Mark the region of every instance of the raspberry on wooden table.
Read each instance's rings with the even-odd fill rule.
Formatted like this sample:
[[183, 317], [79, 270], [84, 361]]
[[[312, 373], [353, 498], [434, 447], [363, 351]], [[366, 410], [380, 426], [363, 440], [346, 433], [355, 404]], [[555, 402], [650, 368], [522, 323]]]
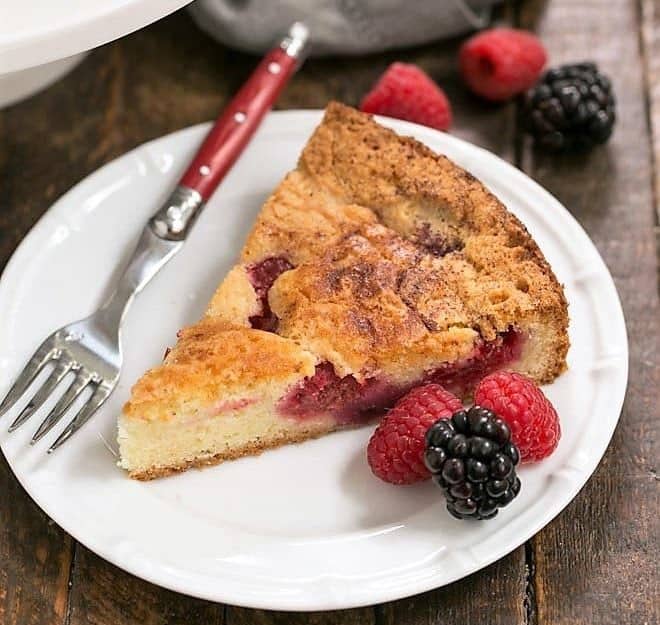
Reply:
[[547, 54], [540, 40], [528, 31], [504, 28], [495, 28], [478, 33], [463, 44], [459, 54], [459, 63], [462, 76], [469, 88], [478, 95], [491, 101], [504, 101], [524, 92], [536, 83], [547, 60]]
[[551, 454], [557, 446], [561, 435], [560, 423], [556, 410], [538, 386], [526, 376], [510, 371], [499, 371], [485, 377], [476, 388], [474, 397], [476, 403], [497, 413], [510, 427], [512, 441], [518, 447], [523, 462], [532, 462], [541, 460]]
[[431, 474], [424, 464], [425, 436], [429, 428], [439, 419], [449, 417], [457, 411], [462, 410], [462, 405], [460, 400], [437, 384], [426, 384], [415, 388], [399, 400], [392, 410], [385, 416], [370, 439], [367, 450], [368, 463], [375, 475], [386, 482], [400, 485], [411, 484], [430, 478]]
[[425, 125], [440, 130], [447, 130], [451, 125], [452, 113], [450, 104], [444, 92], [425, 72], [415, 65], [396, 62], [392, 64], [362, 101], [360, 109], [365, 112], [373, 114], [380, 114]]

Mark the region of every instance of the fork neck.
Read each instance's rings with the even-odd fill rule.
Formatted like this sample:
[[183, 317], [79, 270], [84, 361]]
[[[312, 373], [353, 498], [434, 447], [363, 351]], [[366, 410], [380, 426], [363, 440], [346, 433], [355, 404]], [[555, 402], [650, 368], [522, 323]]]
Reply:
[[157, 235], [153, 230], [151, 225], [147, 225], [143, 230], [137, 245], [123, 273], [116, 284], [115, 290], [106, 300], [96, 314], [103, 326], [109, 330], [118, 330], [124, 315], [135, 297], [153, 277], [181, 247], [184, 242], [164, 239]]

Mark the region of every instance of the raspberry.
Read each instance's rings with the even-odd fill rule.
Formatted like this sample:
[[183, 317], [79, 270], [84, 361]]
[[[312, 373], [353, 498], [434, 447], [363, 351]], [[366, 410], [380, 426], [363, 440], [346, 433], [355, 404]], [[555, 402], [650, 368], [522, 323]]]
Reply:
[[248, 267], [248, 278], [253, 287], [258, 300], [260, 303], [261, 312], [248, 318], [252, 328], [272, 332], [277, 331], [278, 318], [272, 311], [269, 304], [268, 295], [270, 289], [274, 283], [281, 274], [294, 268], [292, 264], [284, 257], [280, 256], [271, 256]]
[[367, 450], [367, 458], [373, 473], [382, 480], [394, 484], [411, 484], [430, 478], [431, 474], [424, 464], [425, 436], [428, 429], [438, 420], [462, 409], [460, 400], [437, 384], [427, 384], [415, 388], [402, 397], [383, 419], [370, 439]]
[[471, 90], [478, 95], [491, 101], [504, 101], [527, 90], [535, 84], [547, 59], [547, 54], [539, 39], [527, 31], [503, 28], [497, 28], [484, 31], [472, 37], [462, 45], [459, 55], [459, 64], [463, 78]]
[[360, 109], [368, 113], [385, 115], [422, 124], [440, 130], [446, 130], [450, 127], [452, 118], [451, 106], [444, 92], [425, 72], [414, 64], [393, 63], [381, 77], [372, 89], [361, 102]]
[[518, 448], [524, 462], [538, 461], [550, 455], [557, 446], [561, 435], [559, 418], [554, 408], [538, 386], [530, 379], [518, 373], [507, 371], [499, 371], [485, 377], [476, 388], [474, 397], [477, 404], [495, 412], [510, 426], [513, 442]]

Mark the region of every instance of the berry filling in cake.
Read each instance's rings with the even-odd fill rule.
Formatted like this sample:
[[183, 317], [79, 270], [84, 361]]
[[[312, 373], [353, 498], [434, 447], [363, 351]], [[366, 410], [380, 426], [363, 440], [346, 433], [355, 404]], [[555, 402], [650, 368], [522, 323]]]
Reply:
[[442, 257], [452, 252], [463, 249], [463, 242], [456, 237], [444, 236], [438, 233], [432, 232], [431, 226], [428, 222], [424, 222], [418, 227], [416, 232], [412, 239], [415, 244], [421, 247], [426, 251], [436, 257]]
[[248, 276], [257, 296], [261, 303], [261, 313], [250, 317], [249, 320], [252, 328], [271, 332], [275, 332], [277, 328], [278, 319], [271, 309], [268, 300], [268, 292], [277, 278], [283, 273], [294, 268], [292, 264], [284, 257], [274, 256], [276, 257], [269, 257], [258, 263], [256, 263], [248, 268]]
[[304, 380], [288, 393], [278, 404], [279, 414], [300, 419], [312, 418], [320, 413], [328, 413], [334, 416], [340, 424], [365, 422], [390, 407], [411, 388], [425, 382], [434, 382], [461, 396], [469, 394], [481, 378], [491, 372], [510, 365], [521, 357], [525, 335], [511, 328], [492, 341], [480, 341], [470, 357], [459, 362], [443, 364], [425, 374], [421, 379], [406, 385], [394, 384], [383, 379], [371, 378], [361, 384], [351, 375], [339, 378], [330, 362], [324, 362], [316, 366], [315, 375]]
[[305, 379], [280, 400], [278, 407], [280, 414], [303, 420], [324, 413], [332, 415], [339, 423], [346, 424], [366, 421], [390, 405], [399, 397], [402, 391], [400, 387], [376, 378], [371, 378], [361, 384], [351, 375], [340, 378], [335, 372], [331, 363], [324, 362], [316, 366], [315, 375]]
[[476, 347], [472, 356], [458, 363], [452, 363], [444, 364], [429, 373], [424, 377], [423, 382], [432, 382], [440, 385], [459, 396], [464, 396], [470, 393], [481, 379], [486, 375], [499, 369], [505, 368], [520, 359], [526, 336], [514, 329], [510, 329], [491, 341], [481, 341]]
[[[278, 410], [283, 415], [304, 420], [322, 412], [331, 415], [341, 424], [365, 422], [381, 413], [392, 405], [413, 386], [425, 382], [432, 382], [440, 384], [461, 396], [468, 395], [483, 376], [518, 360], [521, 355], [524, 336], [512, 329], [500, 334], [494, 341], [478, 341], [471, 356], [459, 362], [445, 363], [429, 371], [420, 379], [411, 384], [396, 384], [382, 378], [370, 378], [361, 384], [353, 375], [339, 377], [330, 362], [323, 362], [316, 366], [315, 374], [302, 381], [279, 402]], [[261, 305], [261, 313], [248, 318], [252, 328], [277, 333], [278, 319], [270, 307], [268, 296], [271, 287], [281, 274], [294, 268], [285, 257], [273, 256], [252, 265], [248, 268], [248, 276]], [[415, 243], [432, 248], [437, 255], [443, 255], [461, 248], [454, 241], [431, 241], [428, 227], [420, 233], [422, 240]]]

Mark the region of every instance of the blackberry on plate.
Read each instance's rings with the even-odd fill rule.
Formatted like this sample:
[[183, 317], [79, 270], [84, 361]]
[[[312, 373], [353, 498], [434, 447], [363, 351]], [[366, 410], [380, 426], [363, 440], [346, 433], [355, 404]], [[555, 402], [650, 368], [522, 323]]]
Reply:
[[522, 112], [523, 122], [527, 131], [532, 134], [538, 146], [551, 151], [567, 151], [585, 149], [597, 144], [605, 143], [611, 135], [616, 118], [615, 109], [615, 100], [610, 80], [600, 72], [594, 63], [587, 62], [578, 64], [566, 65], [548, 70], [537, 84], [527, 92]]
[[489, 519], [494, 517], [500, 508], [511, 502], [519, 493], [521, 485], [515, 469], [520, 459], [519, 451], [511, 441], [511, 433], [507, 424], [493, 412], [479, 406], [474, 406], [468, 410], [460, 410], [448, 418], [439, 419], [428, 430], [425, 441], [425, 464], [433, 476], [433, 480], [442, 490], [447, 500], [447, 509], [456, 518]]

